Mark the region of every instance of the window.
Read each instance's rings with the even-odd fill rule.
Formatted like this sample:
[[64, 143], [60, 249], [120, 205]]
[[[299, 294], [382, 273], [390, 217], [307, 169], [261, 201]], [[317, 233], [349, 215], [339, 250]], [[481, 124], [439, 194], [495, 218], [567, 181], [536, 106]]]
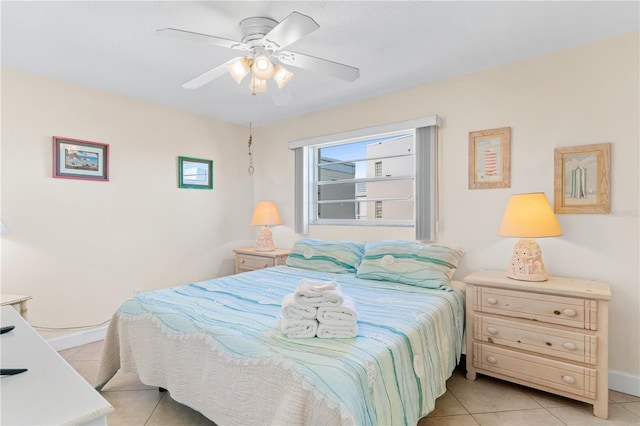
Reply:
[[439, 122], [437, 115], [426, 118], [304, 140], [291, 142], [289, 146], [295, 151], [296, 171], [296, 233], [307, 233], [309, 225], [330, 225], [411, 226], [416, 228], [416, 240], [432, 240], [435, 216], [435, 129]]
[[380, 201], [376, 201], [375, 204], [375, 218], [377, 219], [381, 219], [382, 217], [382, 202]]
[[[310, 147], [310, 159], [314, 169], [309, 171], [309, 181], [313, 188], [311, 203], [311, 224], [342, 224], [346, 222], [362, 222], [373, 221], [380, 222], [383, 205], [386, 213], [383, 224], [413, 226], [414, 222], [415, 130], [414, 129], [382, 135], [374, 135], [352, 140], [331, 142]], [[382, 177], [383, 162], [385, 173]]]

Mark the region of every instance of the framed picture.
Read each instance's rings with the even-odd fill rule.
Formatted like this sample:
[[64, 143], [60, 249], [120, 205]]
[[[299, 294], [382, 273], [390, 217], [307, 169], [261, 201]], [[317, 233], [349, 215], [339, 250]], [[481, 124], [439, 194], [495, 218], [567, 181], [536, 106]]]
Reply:
[[605, 143], [554, 149], [554, 213], [581, 214], [587, 214], [610, 213], [610, 167], [611, 143]]
[[58, 178], [77, 179], [103, 181], [109, 181], [109, 145], [101, 143], [87, 141], [63, 137], [53, 136], [53, 177]]
[[178, 184], [179, 188], [206, 189], [213, 190], [213, 161], [209, 160], [180, 156], [178, 158], [179, 180]]
[[469, 189], [510, 188], [510, 143], [511, 131], [510, 127], [499, 128], [479, 131], [469, 132]]

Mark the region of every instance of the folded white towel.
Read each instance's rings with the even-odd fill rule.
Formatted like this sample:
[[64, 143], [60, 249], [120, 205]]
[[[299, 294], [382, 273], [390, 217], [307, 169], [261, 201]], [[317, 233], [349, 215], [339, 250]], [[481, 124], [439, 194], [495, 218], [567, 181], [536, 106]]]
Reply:
[[335, 281], [332, 280], [328, 281], [324, 281], [308, 279], [303, 278], [299, 282], [297, 291], [301, 291], [307, 293], [317, 293], [325, 291], [334, 290], [339, 290], [339, 284]]
[[348, 324], [345, 320], [345, 324], [339, 326], [327, 324], [320, 323], [317, 330], [317, 337], [322, 338], [352, 338], [357, 336], [359, 330], [356, 321]]
[[313, 319], [294, 320], [286, 318], [282, 318], [281, 323], [281, 330], [283, 334], [290, 338], [308, 338], [315, 337], [318, 328], [318, 324], [317, 320]]
[[336, 325], [340, 326], [343, 325], [348, 325], [355, 322], [357, 318], [357, 314], [355, 306], [355, 302], [351, 296], [344, 295], [342, 305], [336, 306], [327, 306], [319, 307], [317, 311], [317, 319], [321, 324]]
[[282, 311], [283, 317], [294, 320], [301, 319], [316, 319], [317, 315], [317, 310], [318, 308], [314, 306], [301, 304], [296, 302], [294, 294], [292, 293], [285, 295], [282, 302]]
[[294, 294], [295, 301], [300, 304], [314, 306], [318, 307], [323, 306], [337, 306], [341, 305], [343, 301], [343, 297], [341, 289], [338, 283], [334, 281], [319, 281], [307, 279], [302, 279], [299, 284]]

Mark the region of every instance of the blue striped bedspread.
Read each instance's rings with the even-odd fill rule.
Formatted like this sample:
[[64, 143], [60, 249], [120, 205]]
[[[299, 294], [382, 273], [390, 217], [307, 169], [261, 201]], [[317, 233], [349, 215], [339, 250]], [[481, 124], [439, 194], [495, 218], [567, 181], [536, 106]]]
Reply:
[[[445, 392], [445, 383], [461, 357], [464, 323], [464, 302], [462, 293], [456, 289], [437, 290], [396, 283], [360, 279], [351, 274], [333, 274], [282, 266], [270, 268], [142, 294], [125, 302], [115, 315], [121, 322], [150, 317], [162, 328], [165, 335], [180, 338], [192, 335], [206, 335], [208, 344], [216, 352], [237, 365], [262, 363], [272, 365], [281, 363], [292, 369], [318, 394], [326, 398], [328, 406], [336, 406], [354, 423], [360, 425], [415, 425], [419, 419], [434, 409], [435, 399]], [[338, 281], [344, 293], [355, 300], [359, 333], [355, 339], [288, 339], [280, 333], [281, 301], [286, 294], [293, 292], [302, 278]], [[272, 394], [271, 398], [283, 398]]]

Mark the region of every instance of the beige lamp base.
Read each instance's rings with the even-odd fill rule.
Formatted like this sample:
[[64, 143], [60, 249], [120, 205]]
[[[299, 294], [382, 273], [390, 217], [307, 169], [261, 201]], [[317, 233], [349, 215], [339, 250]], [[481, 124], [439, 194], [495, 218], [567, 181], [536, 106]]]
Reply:
[[275, 251], [275, 245], [272, 237], [272, 233], [269, 228], [265, 224], [261, 229], [258, 234], [255, 247], [255, 250], [259, 252], [271, 251]]
[[546, 281], [548, 276], [543, 263], [541, 251], [539, 246], [534, 240], [522, 239], [516, 244], [507, 273], [508, 278], [524, 281]]

